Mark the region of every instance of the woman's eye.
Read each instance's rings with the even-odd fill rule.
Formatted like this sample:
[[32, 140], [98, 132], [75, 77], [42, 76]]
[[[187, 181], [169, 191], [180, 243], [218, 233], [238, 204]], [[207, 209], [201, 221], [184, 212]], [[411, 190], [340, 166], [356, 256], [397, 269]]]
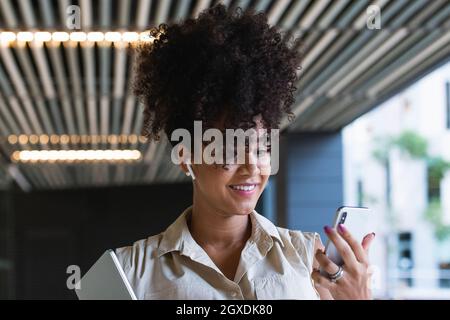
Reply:
[[258, 149], [258, 155], [265, 155], [270, 154], [271, 150], [271, 148], [269, 147], [264, 148]]
[[226, 146], [223, 148], [222, 155], [225, 164], [227, 163], [231, 163], [231, 161], [229, 161], [235, 157], [235, 151], [231, 148]]

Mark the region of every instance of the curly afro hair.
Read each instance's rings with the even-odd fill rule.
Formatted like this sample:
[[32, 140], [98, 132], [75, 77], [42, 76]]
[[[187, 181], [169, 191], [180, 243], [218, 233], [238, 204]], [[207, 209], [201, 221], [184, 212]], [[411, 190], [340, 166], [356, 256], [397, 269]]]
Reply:
[[269, 25], [265, 14], [252, 11], [243, 12], [239, 7], [234, 11], [228, 11], [224, 5], [219, 4], [201, 12], [198, 18], [170, 25], [162, 24], [149, 31], [154, 40], [152, 44], [140, 44], [136, 49], [135, 74], [133, 91], [144, 106], [144, 121], [142, 134], [150, 139], [159, 140], [162, 129], [170, 139], [171, 132], [178, 128], [184, 128], [192, 132], [194, 120], [201, 120], [204, 128], [212, 127], [225, 118], [225, 128], [241, 128], [245, 130], [255, 126], [254, 117], [260, 115], [264, 127], [268, 129], [278, 128], [283, 115], [293, 118], [290, 107], [294, 101], [293, 93], [296, 91], [297, 69], [301, 69], [300, 65], [301, 57], [296, 49], [298, 38], [290, 48], [288, 41], [282, 41], [282, 37], [275, 27]]

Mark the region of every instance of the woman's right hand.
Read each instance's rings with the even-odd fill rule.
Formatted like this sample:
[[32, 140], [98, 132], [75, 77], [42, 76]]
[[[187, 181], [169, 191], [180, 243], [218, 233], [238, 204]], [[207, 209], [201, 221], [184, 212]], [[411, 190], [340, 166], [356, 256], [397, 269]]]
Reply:
[[[322, 275], [318, 269], [313, 271], [312, 276], [315, 283], [329, 292], [333, 299], [349, 299], [353, 300], [362, 299], [372, 299], [370, 284], [371, 275], [368, 254], [369, 247], [375, 236], [374, 232], [365, 236], [361, 245], [342, 224], [338, 226], [339, 232], [329, 227], [325, 227], [325, 231], [331, 241], [333, 242], [344, 261], [343, 269], [344, 273], [343, 277], [333, 283], [328, 277]], [[335, 274], [340, 268], [324, 254], [323, 249], [318, 249], [315, 254], [315, 258], [320, 266], [329, 274]]]

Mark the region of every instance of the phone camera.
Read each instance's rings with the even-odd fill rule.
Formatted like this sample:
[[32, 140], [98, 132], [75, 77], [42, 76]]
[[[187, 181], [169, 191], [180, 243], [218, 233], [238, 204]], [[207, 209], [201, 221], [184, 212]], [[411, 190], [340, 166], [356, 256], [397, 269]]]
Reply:
[[343, 224], [345, 222], [347, 214], [347, 212], [343, 212], [343, 214], [342, 214], [340, 223]]

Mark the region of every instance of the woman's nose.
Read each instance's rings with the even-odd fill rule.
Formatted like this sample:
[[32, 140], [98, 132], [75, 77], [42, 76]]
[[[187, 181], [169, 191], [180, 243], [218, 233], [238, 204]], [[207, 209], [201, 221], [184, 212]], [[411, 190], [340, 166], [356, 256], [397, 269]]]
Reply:
[[259, 174], [259, 168], [257, 165], [257, 160], [253, 152], [246, 152], [245, 163], [241, 165], [242, 170], [243, 170], [242, 174], [244, 174], [252, 176], [258, 174]]

